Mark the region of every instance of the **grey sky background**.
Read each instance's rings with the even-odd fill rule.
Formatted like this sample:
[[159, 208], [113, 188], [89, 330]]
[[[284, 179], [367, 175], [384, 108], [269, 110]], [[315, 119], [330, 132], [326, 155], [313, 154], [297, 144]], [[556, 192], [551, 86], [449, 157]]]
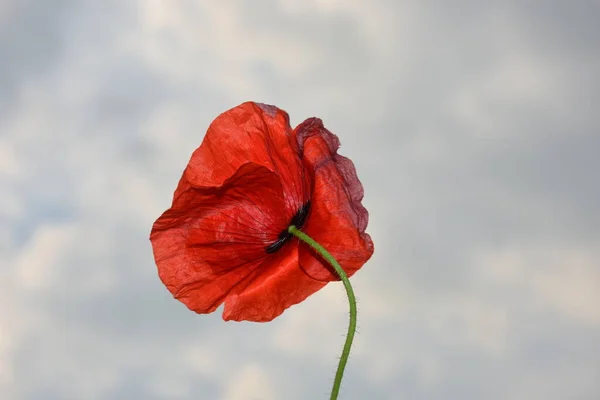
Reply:
[[354, 161], [363, 184], [376, 255], [352, 278], [359, 298], [359, 329], [339, 399], [383, 399], [592, 400], [600, 398], [600, 112], [600, 3], [596, 1], [371, 1], [347, 0], [223, 1], [5, 1], [0, 2], [0, 399], [5, 400], [282, 400], [327, 399], [347, 324], [347, 307], [342, 284], [332, 284], [268, 324], [222, 322], [220, 314], [196, 315], [171, 297], [157, 277], [148, 236], [153, 221], [168, 207], [179, 176], [214, 116], [246, 100], [275, 104], [289, 112], [294, 126], [308, 117], [319, 116], [342, 141], [341, 153]]

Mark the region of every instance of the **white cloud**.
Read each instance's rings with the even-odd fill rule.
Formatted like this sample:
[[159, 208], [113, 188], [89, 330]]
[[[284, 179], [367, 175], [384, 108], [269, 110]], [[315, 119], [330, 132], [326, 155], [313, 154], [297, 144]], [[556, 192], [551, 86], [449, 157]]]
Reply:
[[214, 379], [218, 378], [221, 372], [219, 362], [219, 357], [215, 348], [208, 345], [193, 344], [193, 345], [184, 348], [182, 354], [178, 355], [184, 359], [194, 371], [201, 375]]
[[267, 371], [266, 371], [258, 365], [249, 364], [251, 365], [245, 365], [239, 369], [239, 372], [232, 376], [227, 386], [223, 400], [273, 400], [283, 398], [281, 395], [277, 395]]
[[[9, 385], [13, 383], [14, 375], [9, 361], [11, 356], [10, 354], [10, 350], [13, 345], [12, 342], [14, 340], [11, 336], [10, 338], [8, 330], [9, 328], [7, 325], [8, 321], [0, 320], [0, 388], [5, 388], [10, 387]], [[5, 310], [2, 310], [4, 314]]]
[[28, 246], [21, 253], [14, 264], [20, 286], [31, 289], [39, 289], [45, 287], [50, 287], [56, 285], [64, 255], [73, 246], [74, 234], [73, 227], [68, 225], [64, 226], [52, 226], [40, 227], [36, 232]]
[[514, 291], [527, 306], [545, 310], [550, 309], [566, 318], [573, 318], [585, 325], [600, 326], [600, 268], [597, 251], [586, 247], [582, 248], [577, 245], [567, 246], [563, 244], [523, 247], [517, 246], [500, 249], [483, 250], [476, 256], [473, 264], [484, 281], [495, 286], [503, 286]]
[[0, 174], [2, 174], [2, 178], [9, 177], [15, 177], [20, 173], [22, 168], [13, 148], [12, 149], [11, 143], [5, 139], [0, 141]]

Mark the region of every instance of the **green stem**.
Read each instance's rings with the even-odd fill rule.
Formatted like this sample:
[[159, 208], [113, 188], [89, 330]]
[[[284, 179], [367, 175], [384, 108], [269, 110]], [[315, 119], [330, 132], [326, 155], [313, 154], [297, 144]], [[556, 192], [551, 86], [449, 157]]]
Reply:
[[307, 244], [322, 256], [335, 270], [341, 279], [346, 290], [349, 302], [350, 314], [350, 318], [347, 336], [340, 359], [336, 373], [331, 395], [329, 400], [337, 400], [345, 367], [347, 363], [356, 328], [357, 315], [356, 300], [354, 292], [347, 275], [340, 265], [327, 250], [325, 250], [322, 246], [293, 225], [288, 228], [288, 232], [295, 236]]

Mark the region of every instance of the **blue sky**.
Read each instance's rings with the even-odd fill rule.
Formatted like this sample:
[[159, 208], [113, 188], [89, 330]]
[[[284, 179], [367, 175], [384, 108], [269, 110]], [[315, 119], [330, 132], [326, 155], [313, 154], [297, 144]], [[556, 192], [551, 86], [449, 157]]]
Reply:
[[268, 324], [222, 322], [220, 312], [197, 316], [173, 298], [158, 280], [148, 236], [152, 223], [170, 204], [172, 193], [187, 162], [214, 116], [248, 99], [273, 104], [288, 111], [293, 125], [315, 115], [342, 139], [341, 153], [353, 159], [364, 187], [376, 255], [352, 278], [359, 300], [359, 330], [339, 399], [383, 399], [591, 400], [600, 398], [600, 172], [600, 52], [600, 4], [596, 1], [483, 2], [318, 0], [252, 1], [8, 1], [0, 3], [0, 397], [4, 400], [167, 400], [295, 400], [327, 398], [347, 324], [347, 306], [341, 284], [332, 284]]

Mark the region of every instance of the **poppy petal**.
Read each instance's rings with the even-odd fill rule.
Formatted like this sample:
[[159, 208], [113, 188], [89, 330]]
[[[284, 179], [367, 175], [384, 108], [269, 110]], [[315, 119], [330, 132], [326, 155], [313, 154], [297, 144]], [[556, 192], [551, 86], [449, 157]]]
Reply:
[[[336, 153], [340, 145], [338, 137], [323, 127], [321, 119], [312, 118], [305, 121], [295, 129], [304, 164], [313, 175], [313, 185], [310, 214], [303, 230], [332, 254], [344, 269], [348, 276], [352, 276], [371, 256], [374, 250], [373, 243], [369, 235], [365, 232], [368, 222], [368, 213], [361, 203], [364, 193], [362, 185], [359, 180], [353, 163], [347, 158]], [[301, 267], [308, 276], [320, 281], [340, 280], [338, 276], [325, 260], [308, 246], [299, 246], [299, 260]]]
[[248, 279], [243, 290], [233, 292], [226, 298], [223, 319], [236, 321], [247, 320], [261, 322], [270, 321], [280, 315], [283, 311], [291, 306], [299, 303], [325, 286], [327, 282], [316, 281], [305, 274], [298, 266], [298, 242], [294, 241], [283, 248], [271, 259], [260, 267], [261, 271], [261, 277], [254, 279]]
[[191, 187], [176, 198], [171, 209], [167, 210], [155, 223], [150, 236], [160, 277], [171, 293], [197, 313], [211, 313], [230, 293], [241, 289], [243, 282], [255, 272], [267, 259], [266, 247], [278, 239], [278, 234], [287, 227], [289, 218], [281, 212], [284, 202], [280, 180], [275, 174], [263, 166], [248, 163], [241, 166], [235, 174], [224, 182], [221, 187]]
[[201, 145], [193, 154], [175, 193], [175, 198], [191, 186], [198, 187], [219, 186], [242, 165], [249, 162], [266, 167], [278, 176], [282, 184], [286, 210], [292, 214], [308, 200], [310, 180], [304, 173], [304, 169], [300, 160], [298, 146], [289, 123], [288, 113], [273, 106], [251, 102], [246, 102], [219, 115], [210, 125]]

